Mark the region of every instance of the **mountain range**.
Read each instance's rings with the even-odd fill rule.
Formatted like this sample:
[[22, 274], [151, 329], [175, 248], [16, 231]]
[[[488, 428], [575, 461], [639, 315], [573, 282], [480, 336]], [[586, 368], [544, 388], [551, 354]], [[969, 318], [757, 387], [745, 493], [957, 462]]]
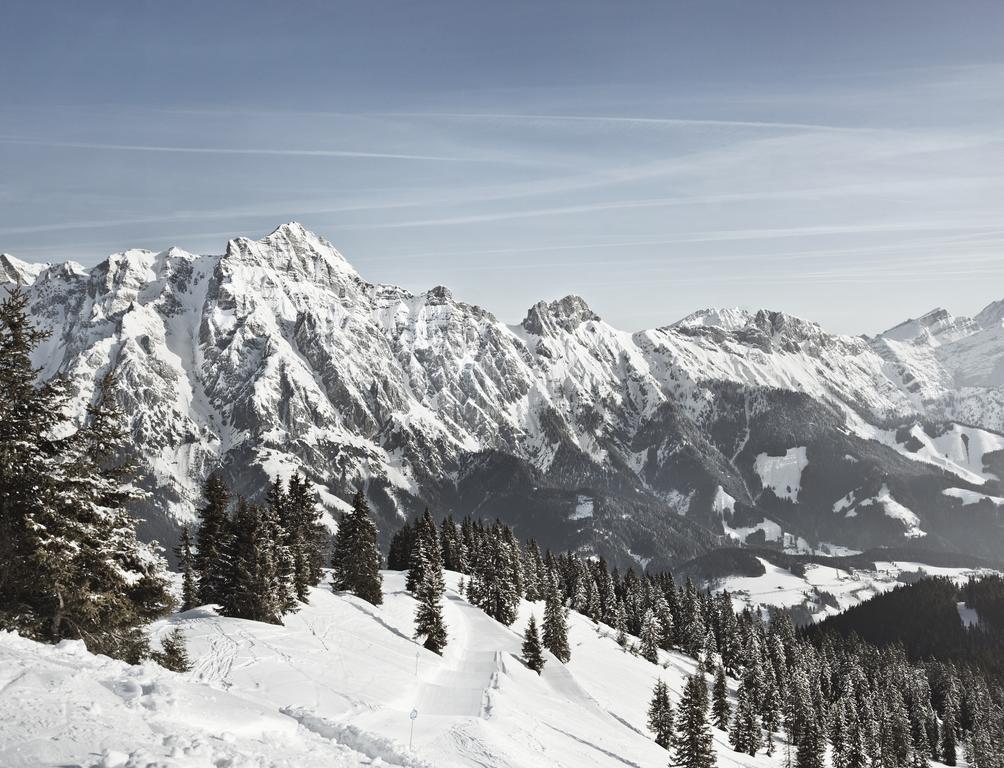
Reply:
[[104, 373], [114, 370], [148, 494], [140, 507], [143, 534], [171, 545], [181, 524], [192, 520], [206, 473], [218, 467], [238, 492], [257, 498], [273, 477], [302, 471], [315, 483], [324, 507], [336, 514], [358, 486], [365, 486], [385, 542], [396, 526], [428, 505], [435, 513], [500, 518], [545, 546], [605, 557], [619, 566], [667, 568], [722, 546], [741, 544], [839, 555], [879, 546], [909, 546], [1004, 559], [1004, 300], [962, 319], [940, 308], [871, 337], [829, 334], [813, 322], [769, 310], [704, 309], [668, 326], [630, 333], [609, 326], [577, 295], [533, 305], [519, 325], [508, 325], [439, 285], [421, 294], [367, 282], [330, 243], [293, 222], [260, 239], [234, 238], [221, 255], [195, 255], [177, 248], [118, 252], [89, 270], [72, 263], [39, 266], [0, 254], [0, 281], [27, 291], [32, 321], [52, 333], [35, 354], [43, 377], [65, 374], [72, 386], [74, 413], [82, 415]]

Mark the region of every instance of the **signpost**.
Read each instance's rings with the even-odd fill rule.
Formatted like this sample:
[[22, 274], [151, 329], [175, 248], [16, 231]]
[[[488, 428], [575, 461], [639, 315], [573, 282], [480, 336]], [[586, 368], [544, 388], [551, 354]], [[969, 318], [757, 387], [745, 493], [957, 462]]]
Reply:
[[409, 715], [411, 722], [411, 728], [409, 742], [409, 751], [413, 751], [413, 741], [415, 721], [418, 715], [418, 710], [413, 708]]

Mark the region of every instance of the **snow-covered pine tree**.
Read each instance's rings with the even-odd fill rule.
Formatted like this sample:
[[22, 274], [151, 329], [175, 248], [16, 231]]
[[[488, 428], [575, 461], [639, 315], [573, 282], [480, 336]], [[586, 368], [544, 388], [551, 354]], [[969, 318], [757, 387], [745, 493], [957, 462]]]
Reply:
[[729, 728], [731, 709], [728, 699], [728, 693], [726, 675], [723, 666], [719, 665], [717, 669], [714, 683], [712, 689], [712, 702], [711, 706], [712, 720], [717, 728], [727, 732]]
[[653, 611], [648, 608], [643, 617], [640, 638], [640, 644], [639, 651], [641, 656], [652, 663], [658, 663], [659, 658], [658, 655], [661, 637], [661, 628], [657, 619]]
[[533, 602], [541, 600], [543, 596], [542, 583], [543, 563], [537, 542], [532, 538], [527, 541], [527, 545], [524, 551], [523, 564], [525, 587], [525, 596], [527, 600]]
[[716, 761], [710, 728], [707, 719], [707, 691], [703, 675], [696, 674], [689, 677], [677, 709], [674, 732], [670, 742], [673, 754], [673, 765], [679, 768], [711, 768], [716, 765]]
[[535, 618], [532, 613], [524, 633], [524, 638], [522, 646], [522, 651], [523, 660], [530, 669], [540, 674], [544, 666], [545, 662], [542, 650], [542, 646]]
[[376, 606], [382, 603], [382, 579], [379, 572], [381, 560], [378, 544], [378, 534], [376, 526], [369, 514], [369, 510], [362, 490], [357, 490], [353, 500], [353, 510], [341, 516], [338, 532], [334, 538], [332, 558], [332, 585], [334, 589], [348, 591]]
[[744, 679], [738, 689], [735, 715], [729, 735], [730, 742], [735, 750], [754, 757], [762, 743], [762, 735], [759, 719], [750, 687]]
[[682, 606], [683, 619], [682, 634], [682, 645], [687, 654], [698, 659], [704, 646], [706, 631], [706, 627], [699, 597], [692, 581], [688, 576], [685, 585]]
[[295, 586], [295, 553], [299, 546], [297, 529], [293, 519], [285, 486], [277, 475], [267, 493], [265, 506], [262, 510], [264, 524], [270, 527], [267, 536], [273, 549], [273, 557], [275, 565], [275, 584], [276, 596], [281, 615], [293, 611], [297, 606], [297, 598]]
[[511, 625], [516, 618], [520, 595], [514, 582], [514, 570], [513, 557], [518, 563], [518, 553], [514, 554], [500, 524], [497, 520], [489, 532], [480, 531], [476, 548], [472, 553], [471, 566], [471, 578], [468, 584], [468, 598], [471, 603], [482, 609], [485, 613], [506, 626]]
[[565, 610], [561, 602], [558, 590], [556, 577], [552, 574], [548, 579], [548, 585], [545, 597], [545, 606], [543, 626], [543, 644], [561, 663], [567, 663], [571, 656], [568, 641], [568, 633]]
[[38, 371], [31, 364], [31, 353], [49, 334], [31, 325], [26, 316], [27, 295], [16, 286], [0, 304], [0, 428], [0, 628], [17, 631], [37, 639], [57, 640], [52, 631], [52, 618], [58, 608], [60, 584], [72, 577], [73, 540], [50, 532], [58, 497], [57, 488], [61, 472], [58, 466], [59, 446], [53, 435], [62, 424], [62, 415], [67, 399], [65, 381], [59, 376], [48, 382], [37, 383]]
[[626, 613], [623, 600], [618, 599], [616, 605], [614, 626], [616, 630], [616, 641], [622, 648], [626, 648], [628, 643], [627, 630]]
[[655, 742], [665, 749], [669, 749], [674, 730], [674, 714], [670, 700], [668, 687], [663, 680], [659, 679], [654, 688], [648, 711], [648, 726], [655, 736]]
[[795, 768], [824, 768], [825, 739], [820, 725], [816, 717], [812, 716], [803, 723], [800, 731], [796, 755]]
[[941, 732], [941, 742], [940, 749], [942, 762], [947, 766], [955, 766], [957, 761], [956, 720], [957, 704], [955, 699], [953, 686], [951, 695], [946, 698], [944, 713], [942, 717]]
[[411, 549], [408, 573], [406, 583], [406, 589], [415, 594], [419, 586], [423, 581], [426, 569], [430, 567], [430, 560], [435, 556], [441, 558], [441, 547], [436, 523], [427, 507], [415, 523], [415, 534]]
[[230, 572], [221, 601], [224, 615], [276, 624], [280, 623], [285, 592], [281, 584], [275, 556], [274, 528], [263, 509], [240, 498], [232, 522], [233, 535], [230, 540], [225, 556], [230, 566]]
[[163, 667], [174, 672], [188, 672], [191, 668], [191, 663], [186, 649], [184, 636], [180, 628], [176, 627], [161, 641], [162, 651], [154, 651], [151, 655], [154, 660]]
[[440, 655], [447, 644], [447, 634], [442, 613], [441, 597], [444, 591], [442, 570], [435, 561], [429, 563], [415, 592], [418, 603], [415, 616], [415, 639], [425, 638], [423, 645], [427, 649]]
[[448, 514], [443, 521], [440, 534], [441, 549], [443, 554], [443, 563], [446, 570], [462, 573], [467, 572], [467, 553], [457, 526], [452, 517]]
[[198, 510], [199, 524], [196, 534], [196, 550], [193, 563], [198, 585], [198, 602], [204, 604], [211, 603], [222, 604], [231, 568], [226, 557], [231, 545], [232, 532], [229, 515], [231, 496], [220, 472], [214, 471], [209, 474], [203, 486], [204, 505]]
[[189, 527], [185, 524], [182, 528], [179, 543], [175, 549], [175, 553], [178, 559], [179, 566], [182, 576], [182, 599], [180, 608], [183, 612], [189, 610], [197, 605], [197, 583], [195, 577], [192, 548], [192, 542]]
[[[100, 382], [83, 426], [60, 444], [59, 474], [57, 492], [43, 539], [49, 538], [52, 546], [46, 548], [46, 559], [59, 555], [66, 544], [73, 545], [67, 559], [57, 567], [61, 577], [51, 585], [56, 599], [50, 629], [53, 639], [66, 637], [83, 639], [91, 651], [135, 662], [148, 655], [148, 641], [141, 625], [169, 611], [174, 603], [168, 592], [165, 564], [156, 546], [142, 543], [136, 538], [136, 521], [127, 512], [127, 504], [139, 495], [133, 483], [134, 468], [127, 459], [128, 437], [124, 429], [124, 416], [115, 401], [115, 379], [110, 372]], [[43, 566], [40, 573], [48, 575], [51, 571]]]
[[309, 596], [309, 588], [317, 585], [322, 577], [328, 538], [327, 530], [321, 522], [321, 516], [317, 509], [315, 495], [311, 481], [295, 472], [288, 480], [286, 494], [291, 530], [290, 542], [293, 549], [294, 571], [293, 586], [297, 599], [306, 603]]

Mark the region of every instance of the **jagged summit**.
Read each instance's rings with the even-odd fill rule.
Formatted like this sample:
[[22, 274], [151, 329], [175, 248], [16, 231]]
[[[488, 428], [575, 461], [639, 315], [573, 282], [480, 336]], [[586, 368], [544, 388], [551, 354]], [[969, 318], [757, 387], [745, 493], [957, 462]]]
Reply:
[[733, 308], [707, 308], [695, 311], [672, 324], [671, 327], [716, 327], [728, 331], [739, 329], [748, 325], [753, 317], [752, 313], [744, 309], [737, 307]]
[[948, 310], [938, 307], [915, 319], [909, 319], [883, 332], [881, 337], [895, 341], [937, 345], [963, 338], [979, 330], [979, 323], [967, 317], [955, 317]]
[[600, 317], [593, 311], [582, 297], [575, 295], [568, 295], [560, 299], [549, 303], [545, 301], [538, 302], [531, 307], [522, 323], [523, 328], [530, 333], [540, 336], [548, 335], [558, 329], [570, 332], [586, 321], [599, 321]]
[[4, 283], [14, 283], [26, 286], [31, 285], [42, 271], [48, 268], [48, 264], [26, 262], [6, 253], [0, 253], [0, 275]]
[[1004, 299], [1003, 299], [990, 304], [977, 314], [974, 319], [979, 326], [985, 329], [998, 328], [1004, 325]]

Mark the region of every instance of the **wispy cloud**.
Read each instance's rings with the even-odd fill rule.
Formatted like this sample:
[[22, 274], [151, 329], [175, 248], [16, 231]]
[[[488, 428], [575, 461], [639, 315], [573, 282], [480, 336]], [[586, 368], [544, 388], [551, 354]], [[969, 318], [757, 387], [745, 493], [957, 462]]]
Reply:
[[879, 132], [878, 129], [862, 127], [834, 125], [806, 122], [769, 121], [680, 117], [655, 117], [624, 115], [539, 114], [512, 112], [388, 112], [359, 115], [389, 118], [400, 117], [463, 120], [482, 120], [528, 122], [560, 122], [631, 125], [642, 126], [736, 128], [763, 130], [846, 132], [852, 133]]
[[488, 158], [366, 151], [323, 149], [253, 148], [175, 146], [99, 143], [89, 142], [40, 140], [15, 137], [0, 137], [0, 144], [108, 151], [198, 154], [225, 155], [248, 155], [321, 158], [325, 157], [340, 158], [373, 159], [446, 162], [497, 162], [496, 158]]

